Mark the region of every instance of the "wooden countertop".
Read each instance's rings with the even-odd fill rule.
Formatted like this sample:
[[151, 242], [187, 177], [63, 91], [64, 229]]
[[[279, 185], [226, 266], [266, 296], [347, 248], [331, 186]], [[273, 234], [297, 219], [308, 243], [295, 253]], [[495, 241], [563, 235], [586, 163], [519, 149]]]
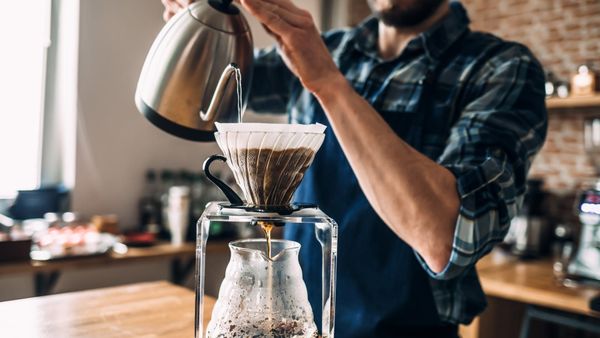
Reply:
[[[0, 336], [5, 337], [18, 338], [22, 337], [51, 338], [59, 337], [63, 338], [78, 337], [97, 338], [137, 337], [178, 338], [193, 337], [195, 297], [193, 291], [165, 282], [153, 282], [55, 295], [4, 302], [0, 302]], [[208, 322], [215, 302], [213, 298], [205, 297], [204, 323]]]
[[477, 265], [478, 274], [483, 288], [486, 295], [524, 303], [536, 305], [600, 318], [600, 312], [594, 312], [589, 307], [589, 303], [592, 298], [600, 294], [600, 289], [596, 288], [583, 286], [574, 288], [563, 286], [554, 278], [551, 259], [546, 259], [522, 261], [499, 250], [494, 250], [491, 254], [483, 258]]

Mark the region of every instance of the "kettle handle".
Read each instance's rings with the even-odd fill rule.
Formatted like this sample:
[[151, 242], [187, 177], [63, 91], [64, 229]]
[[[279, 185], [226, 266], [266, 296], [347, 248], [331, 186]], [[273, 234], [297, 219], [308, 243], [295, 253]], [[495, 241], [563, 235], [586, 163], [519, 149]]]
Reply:
[[203, 121], [212, 121], [216, 116], [217, 111], [220, 105], [222, 97], [226, 88], [228, 81], [232, 74], [239, 70], [239, 66], [235, 63], [231, 63], [226, 66], [217, 84], [207, 111], [200, 110], [200, 116]]
[[238, 196], [236, 192], [232, 189], [225, 183], [213, 175], [210, 171], [210, 166], [214, 160], [219, 160], [224, 162], [228, 161], [225, 156], [215, 154], [206, 159], [203, 165], [203, 170], [207, 178], [217, 186], [224, 194], [232, 205], [240, 205], [244, 204], [243, 200]]

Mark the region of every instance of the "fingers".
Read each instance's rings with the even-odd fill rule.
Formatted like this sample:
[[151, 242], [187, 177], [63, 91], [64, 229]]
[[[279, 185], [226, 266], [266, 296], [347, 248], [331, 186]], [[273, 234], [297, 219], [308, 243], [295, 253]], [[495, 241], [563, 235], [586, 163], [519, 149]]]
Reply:
[[283, 44], [282, 43], [281, 37], [268, 28], [266, 25], [262, 24], [261, 24], [267, 33], [274, 38], [279, 45]]
[[[275, 14], [280, 16], [283, 20], [296, 27], [304, 29], [310, 26], [314, 25], [312, 17], [308, 12], [298, 8], [294, 6], [291, 2], [283, 1], [279, 2], [267, 0], [262, 0], [269, 3], [271, 8]], [[286, 3], [292, 6], [285, 6]]]
[[293, 25], [283, 20], [282, 20], [281, 16], [274, 12], [275, 7], [271, 4], [258, 0], [241, 0], [242, 5], [253, 15], [265, 26], [273, 33], [281, 36], [293, 29], [294, 29]]
[[164, 5], [165, 9], [163, 13], [163, 18], [166, 22], [167, 21], [176, 14], [176, 13], [185, 8], [191, 3], [195, 1], [193, 0], [161, 0], [162, 4]]
[[305, 29], [314, 26], [311, 15], [307, 12], [296, 7], [290, 1], [256, 0], [241, 0], [243, 6], [252, 14], [257, 17], [262, 24], [268, 27], [271, 32], [283, 37], [294, 33], [299, 29]]
[[169, 10], [165, 9], [163, 13], [163, 20], [166, 22], [175, 14], [173, 13]]
[[183, 7], [176, 1], [174, 0], [161, 0], [161, 2], [165, 8], [165, 10], [168, 10], [175, 13]]
[[185, 8], [191, 4], [195, 0], [174, 0], [178, 3], [181, 8]]

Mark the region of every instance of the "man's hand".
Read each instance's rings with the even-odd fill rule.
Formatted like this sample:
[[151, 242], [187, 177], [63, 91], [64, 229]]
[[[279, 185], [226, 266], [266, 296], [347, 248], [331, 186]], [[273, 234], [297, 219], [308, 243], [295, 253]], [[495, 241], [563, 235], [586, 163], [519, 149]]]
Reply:
[[194, 2], [194, 0], [161, 0], [165, 8], [165, 9], [163, 13], [163, 18], [166, 22], [167, 21], [182, 9], [186, 8], [190, 3]]
[[241, 0], [242, 6], [258, 19], [269, 33], [277, 40], [283, 59], [288, 67], [300, 80], [305, 88], [314, 93], [330, 85], [332, 80], [343, 78], [324, 43], [310, 13], [297, 7], [289, 0]]

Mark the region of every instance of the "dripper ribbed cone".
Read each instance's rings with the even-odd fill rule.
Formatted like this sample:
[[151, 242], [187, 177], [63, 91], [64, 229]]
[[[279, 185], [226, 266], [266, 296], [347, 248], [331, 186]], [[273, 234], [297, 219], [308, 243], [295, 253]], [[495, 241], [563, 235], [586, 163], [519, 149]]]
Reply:
[[313, 160], [324, 139], [324, 131], [326, 127], [320, 124], [307, 125], [289, 124], [241, 123], [216, 123], [217, 131], [215, 135], [218, 144], [227, 159], [227, 163], [233, 172], [237, 183], [241, 188], [247, 203], [259, 206], [281, 206], [289, 204], [295, 191]]

